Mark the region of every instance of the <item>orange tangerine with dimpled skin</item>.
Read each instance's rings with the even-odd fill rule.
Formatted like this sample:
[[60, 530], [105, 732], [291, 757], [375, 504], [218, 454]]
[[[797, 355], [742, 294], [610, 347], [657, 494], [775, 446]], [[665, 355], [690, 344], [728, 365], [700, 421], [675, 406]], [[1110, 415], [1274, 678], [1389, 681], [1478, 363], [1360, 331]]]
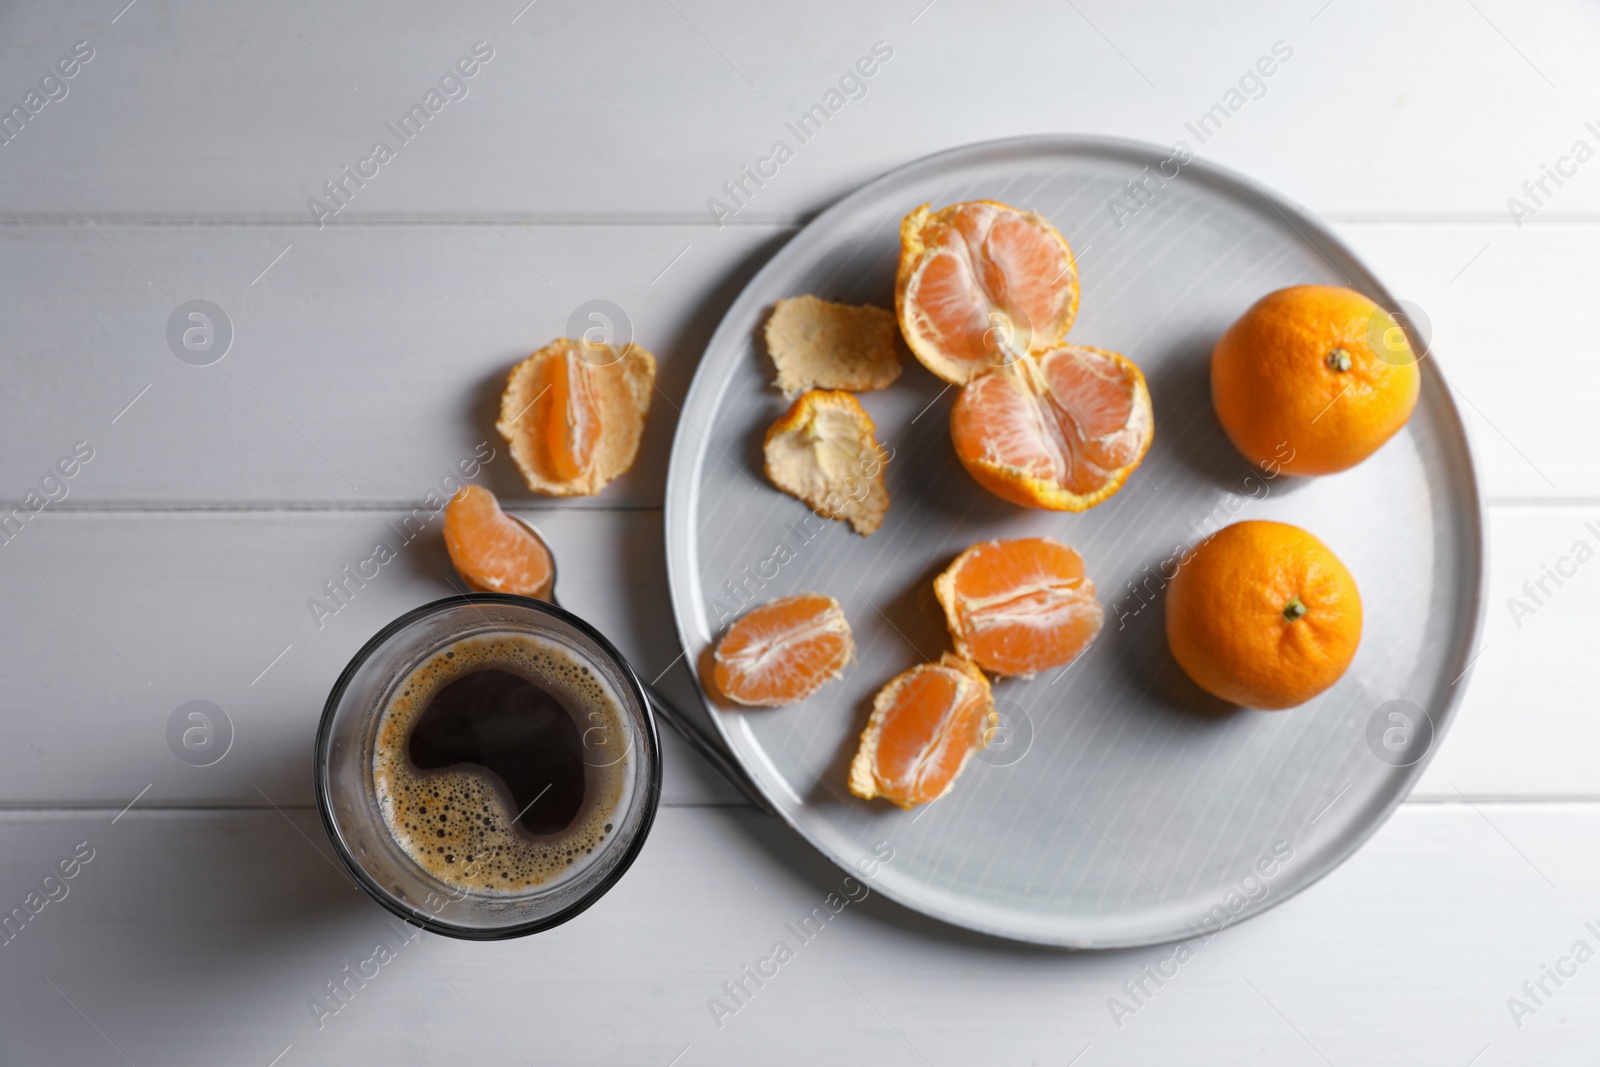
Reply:
[[1359, 644], [1363, 620], [1361, 599], [1354, 578], [1330, 549], [1314, 536], [1295, 526], [1277, 522], [1245, 521], [1224, 528], [1186, 554], [1166, 590], [1166, 633], [1175, 659], [1201, 688], [1226, 701], [1256, 709], [1275, 710], [1300, 705], [1332, 686], [1350, 665]]
[[1218, 418], [1233, 443], [1250, 461], [1268, 469], [1303, 475], [1323, 475], [1345, 470], [1365, 460], [1404, 426], [1415, 408], [1420, 390], [1420, 370], [1406, 333], [1389, 313], [1361, 293], [1342, 287], [1307, 285], [1278, 290], [1265, 296], [1242, 315], [1216, 343], [1211, 362], [1212, 397]]

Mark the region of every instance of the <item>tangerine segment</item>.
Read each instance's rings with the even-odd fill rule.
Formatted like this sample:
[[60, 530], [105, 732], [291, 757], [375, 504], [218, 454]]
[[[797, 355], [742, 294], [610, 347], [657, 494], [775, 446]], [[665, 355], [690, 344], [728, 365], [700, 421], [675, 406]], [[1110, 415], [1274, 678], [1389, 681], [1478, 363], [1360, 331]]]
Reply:
[[630, 468], [636, 458], [654, 386], [656, 363], [651, 353], [635, 345], [618, 347], [561, 339], [532, 354], [512, 370], [502, 396], [501, 414], [495, 428], [509, 441], [511, 453], [531, 490], [558, 496], [592, 495]]
[[1080, 512], [1114, 495], [1142, 460], [1153, 438], [1153, 413], [1143, 374], [1136, 365], [1118, 353], [1080, 346], [1065, 346], [980, 376], [964, 386], [951, 411], [951, 434], [957, 457], [978, 482], [997, 496], [1024, 506]]
[[883, 473], [889, 456], [874, 438], [874, 423], [856, 399], [848, 392], [813, 390], [802, 394], [767, 431], [764, 447], [766, 473], [775, 486], [807, 503], [822, 517], [847, 520], [860, 535], [868, 536], [880, 527], [890, 504]]
[[1039, 355], [1057, 346], [1068, 332], [1076, 313], [1080, 286], [1074, 258], [1066, 239], [1042, 216], [990, 200], [957, 203], [932, 214], [926, 204], [907, 215], [901, 223], [902, 246], [896, 285], [896, 309], [903, 336], [916, 357], [940, 378], [961, 385], [987, 370], [1027, 355]]
[[1211, 366], [1212, 395], [1217, 416], [1234, 444], [1251, 461], [1275, 473], [1279, 468], [1292, 474], [1321, 475], [1349, 469], [1372, 454], [1407, 422], [1421, 393], [1418, 360], [1404, 330], [1387, 311], [1359, 292], [1340, 287], [1304, 285], [1278, 290], [1259, 300], [1224, 333], [1215, 346]]
[[443, 528], [444, 539], [452, 564], [472, 591], [497, 592], [547, 599], [553, 587], [555, 572], [552, 557], [543, 542], [522, 524], [505, 513], [492, 492], [478, 485], [467, 485], [446, 504]]
[[1354, 579], [1334, 553], [1310, 533], [1292, 525], [1265, 521], [1244, 521], [1226, 527], [1180, 558], [1178, 571], [1166, 590], [1166, 625], [1169, 644], [1176, 660], [1201, 688], [1232, 703], [1268, 711], [1302, 704], [1334, 684], [1348, 668], [1359, 644], [1362, 627], [1362, 602]]
[[836, 599], [811, 592], [772, 601], [747, 613], [730, 626], [713, 651], [713, 679], [718, 690], [729, 699], [744, 705], [774, 707], [803, 701], [831, 678], [841, 677], [844, 666], [855, 658], [852, 631]]
[[897, 676], [880, 690], [850, 769], [849, 790], [865, 800], [881, 796], [906, 809], [946, 794], [972, 753], [983, 748], [998, 722], [988, 680], [972, 662], [947, 651], [938, 664], [923, 663]]
[[599, 445], [601, 425], [598, 402], [588, 374], [584, 373], [584, 365], [577, 353], [569, 351], [551, 360], [549, 366], [549, 415], [545, 424], [545, 438], [553, 469], [560, 479], [569, 481], [581, 477], [593, 462]]
[[1072, 662], [1094, 639], [1103, 627], [1103, 609], [1096, 600], [1095, 584], [1085, 575], [1082, 559], [1073, 549], [1050, 538], [987, 541], [967, 549], [933, 582], [936, 595], [943, 608], [958, 653], [1000, 676], [1027, 676]]

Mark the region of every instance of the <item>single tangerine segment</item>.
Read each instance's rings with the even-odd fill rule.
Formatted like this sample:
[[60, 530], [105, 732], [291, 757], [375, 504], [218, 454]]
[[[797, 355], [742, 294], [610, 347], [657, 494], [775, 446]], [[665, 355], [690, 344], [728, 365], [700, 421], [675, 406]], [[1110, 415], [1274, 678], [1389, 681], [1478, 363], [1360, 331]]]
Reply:
[[837, 600], [814, 592], [774, 600], [751, 610], [731, 625], [714, 649], [712, 675], [717, 689], [729, 699], [743, 705], [773, 707], [796, 703], [809, 697], [830, 679], [840, 677], [845, 666], [855, 658], [852, 631]]
[[512, 370], [502, 397], [501, 414], [495, 428], [509, 441], [511, 453], [531, 490], [558, 496], [592, 495], [630, 468], [637, 455], [654, 386], [656, 363], [650, 352], [633, 345], [614, 347], [561, 339], [532, 354]]
[[505, 513], [492, 492], [478, 485], [467, 485], [446, 504], [443, 527], [444, 540], [453, 565], [472, 591], [507, 593], [543, 599], [548, 598], [554, 582], [554, 563], [544, 543], [522, 524]]
[[1062, 346], [1044, 354], [982, 375], [965, 385], [951, 410], [951, 434], [957, 456], [972, 476], [992, 493], [1017, 505], [1080, 512], [1115, 494], [1144, 457], [1153, 438], [1153, 412], [1144, 376], [1136, 365], [1118, 353], [1082, 346]]
[[1096, 599], [1095, 585], [1085, 574], [1082, 558], [1071, 548], [1048, 537], [985, 541], [966, 550], [934, 582], [935, 593], [942, 606], [957, 652], [997, 675], [1025, 677], [1072, 662], [1095, 638], [1103, 626], [1103, 609]]
[[1359, 591], [1351, 574], [1329, 548], [1304, 529], [1277, 522], [1245, 521], [1223, 528], [1180, 559], [1178, 571], [1166, 590], [1166, 630], [1173, 656], [1195, 682], [1216, 697], [1247, 707], [1273, 711], [1301, 704], [1332, 686], [1351, 664], [1360, 640], [1363, 616]]
[[923, 663], [897, 676], [880, 690], [850, 769], [849, 789], [864, 800], [880, 796], [906, 809], [936, 799], [948, 792], [972, 753], [982, 749], [999, 723], [988, 680], [971, 661], [947, 651], [939, 663]]
[[586, 365], [576, 352], [568, 351], [549, 362], [549, 415], [545, 422], [545, 438], [552, 466], [558, 478], [567, 481], [578, 480], [593, 463], [600, 443], [601, 415], [591, 376], [583, 371]]
[[890, 505], [883, 473], [889, 456], [874, 437], [875, 425], [850, 392], [814, 390], [802, 394], [767, 431], [764, 443], [765, 472], [775, 486], [807, 503], [822, 517], [847, 520], [860, 535], [868, 536], [880, 528]]
[[1227, 329], [1214, 348], [1211, 365], [1212, 396], [1217, 416], [1232, 441], [1246, 458], [1268, 470], [1319, 476], [1345, 470], [1366, 459], [1406, 424], [1420, 395], [1420, 369], [1405, 332], [1388, 312], [1364, 295], [1343, 287], [1306, 285], [1278, 290], [1262, 298]]
[[1065, 239], [1043, 216], [986, 199], [954, 204], [933, 213], [926, 204], [907, 215], [901, 223], [902, 246], [896, 282], [896, 310], [904, 339], [920, 361], [943, 380], [961, 385], [989, 369], [1056, 348], [1070, 328], [1078, 306], [1079, 282], [1074, 256]]

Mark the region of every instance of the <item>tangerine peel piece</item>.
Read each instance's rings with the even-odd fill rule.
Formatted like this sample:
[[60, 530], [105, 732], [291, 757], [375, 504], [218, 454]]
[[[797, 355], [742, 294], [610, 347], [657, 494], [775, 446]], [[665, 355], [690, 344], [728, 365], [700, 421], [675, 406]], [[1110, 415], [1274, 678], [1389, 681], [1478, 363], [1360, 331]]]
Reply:
[[637, 346], [593, 345], [561, 338], [529, 356], [510, 371], [496, 428], [509, 443], [512, 456], [532, 491], [555, 496], [594, 495], [631, 467], [637, 455], [655, 382], [656, 362], [652, 354]]
[[899, 378], [902, 369], [896, 341], [898, 334], [894, 313], [884, 308], [833, 303], [809, 294], [778, 301], [764, 328], [765, 342], [778, 373], [776, 384], [788, 397], [812, 388], [864, 391], [886, 388]]
[[764, 444], [765, 473], [777, 488], [805, 502], [824, 518], [847, 520], [857, 532], [867, 537], [880, 527], [890, 506], [883, 473], [889, 456], [874, 438], [874, 423], [856, 399], [848, 392], [812, 390], [801, 395], [767, 431]]

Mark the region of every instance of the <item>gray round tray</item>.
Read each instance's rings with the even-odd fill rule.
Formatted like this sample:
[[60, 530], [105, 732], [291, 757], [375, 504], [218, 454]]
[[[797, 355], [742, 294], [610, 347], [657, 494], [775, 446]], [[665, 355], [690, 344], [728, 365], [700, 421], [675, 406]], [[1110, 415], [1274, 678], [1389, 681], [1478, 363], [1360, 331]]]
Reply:
[[[783, 819], [822, 853], [904, 906], [966, 928], [1049, 946], [1101, 948], [1168, 942], [1225, 926], [1292, 896], [1350, 856], [1404, 797], [1444, 732], [1462, 692], [1482, 619], [1485, 545], [1482, 503], [1465, 432], [1434, 358], [1423, 359], [1422, 398], [1406, 429], [1353, 471], [1317, 479], [1268, 478], [1233, 450], [1211, 409], [1208, 364], [1215, 338], [1260, 295], [1296, 283], [1346, 284], [1395, 309], [1396, 300], [1328, 228], [1300, 208], [1217, 166], [1191, 159], [1173, 179], [1172, 152], [1151, 145], [1089, 137], [1047, 136], [992, 142], [944, 152], [889, 173], [833, 205], [777, 253], [730, 308], [699, 364], [673, 445], [666, 505], [667, 560], [675, 620], [691, 664], [702, 661], [730, 615], [774, 597], [815, 589], [840, 600], [855, 632], [859, 662], [803, 704], [772, 710], [706, 706], [731, 751]], [[774, 301], [798, 294], [892, 307], [900, 218], [913, 207], [984, 198], [1040, 211], [1062, 231], [1078, 256], [1083, 298], [1070, 341], [1120, 351], [1144, 369], [1153, 399], [1156, 437], [1144, 464], [1115, 498], [1080, 515], [1023, 510], [985, 493], [958, 464], [948, 438], [951, 391], [911, 358], [895, 387], [859, 396], [893, 455], [886, 472], [893, 503], [883, 528], [865, 539], [773, 488], [762, 475], [761, 436], [785, 406], [759, 331]], [[1105, 631], [1071, 667], [994, 686], [1005, 729], [939, 802], [911, 812], [849, 795], [846, 769], [876, 690], [894, 675], [951, 647], [930, 583], [958, 552], [983, 538], [1051, 535], [1080, 551], [1106, 610]], [[1228, 523], [1252, 517], [1292, 522], [1319, 536], [1350, 566], [1364, 596], [1365, 630], [1355, 662], [1340, 683], [1307, 705], [1275, 714], [1232, 708], [1202, 693], [1175, 663], [1165, 643], [1162, 588], [1175, 552]]]

